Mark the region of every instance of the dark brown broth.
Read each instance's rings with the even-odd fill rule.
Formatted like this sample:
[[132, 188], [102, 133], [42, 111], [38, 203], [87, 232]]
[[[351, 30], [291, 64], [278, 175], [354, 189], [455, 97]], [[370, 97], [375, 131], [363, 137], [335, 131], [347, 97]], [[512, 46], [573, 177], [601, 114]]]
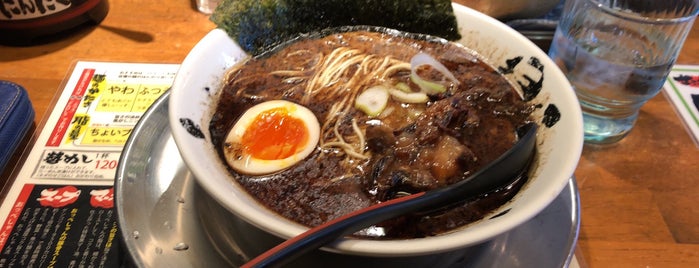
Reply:
[[[273, 70], [309, 70], [314, 63], [312, 56], [322, 52], [326, 55], [336, 47], [347, 46], [379, 56], [388, 56], [409, 62], [411, 57], [420, 51], [433, 55], [452, 71], [460, 81], [460, 85], [452, 85], [446, 93], [433, 96], [428, 104], [394, 105], [395, 112], [382, 120], [381, 127], [376, 128], [367, 126], [368, 117], [355, 109], [350, 114], [366, 130], [371, 159], [348, 161], [344, 153], [317, 149], [312, 155], [298, 164], [275, 174], [260, 176], [241, 175], [230, 170], [237, 181], [263, 204], [283, 216], [309, 226], [315, 226], [347, 213], [402, 194], [428, 190], [443, 186], [465, 178], [509, 149], [516, 140], [516, 128], [528, 121], [534, 106], [524, 103], [505, 78], [462, 47], [449, 43], [417, 40], [373, 32], [345, 32], [318, 39], [312, 38], [292, 43], [264, 57], [251, 59], [231, 72], [220, 98], [210, 126], [213, 144], [220, 149], [227, 132], [242, 113], [255, 104], [272, 99], [284, 99], [299, 103], [304, 99], [299, 81], [285, 81], [283, 76], [268, 75]], [[387, 234], [378, 238], [403, 238], [435, 235], [480, 219], [512, 198], [527, 179], [522, 177], [509, 186], [454, 207], [426, 215], [417, 214], [403, 217], [380, 224]], [[335, 101], [313, 101], [303, 104], [315, 113], [321, 125]], [[459, 149], [457, 157], [452, 157], [445, 163], [456, 167], [456, 175], [451, 169], [435, 164], [439, 154], [445, 155], [455, 140]], [[344, 134], [353, 132], [347, 123], [339, 130]], [[410, 82], [407, 78], [397, 74], [393, 79]], [[416, 111], [421, 111], [421, 116], [410, 116]], [[437, 176], [445, 171], [451, 175]], [[369, 80], [368, 84], [382, 82]]]

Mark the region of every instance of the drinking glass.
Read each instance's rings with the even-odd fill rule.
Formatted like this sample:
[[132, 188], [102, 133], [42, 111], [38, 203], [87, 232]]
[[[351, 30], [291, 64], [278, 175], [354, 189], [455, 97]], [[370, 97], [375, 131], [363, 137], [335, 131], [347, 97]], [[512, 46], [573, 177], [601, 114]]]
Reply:
[[212, 14], [215, 10], [218, 5], [222, 0], [194, 0], [196, 1], [197, 9], [201, 12], [205, 14]]
[[583, 114], [585, 143], [610, 144], [623, 139], [634, 126], [642, 105], [659, 92], [678, 55], [698, 12], [698, 0], [566, 0], [549, 54], [571, 82], [580, 102]]

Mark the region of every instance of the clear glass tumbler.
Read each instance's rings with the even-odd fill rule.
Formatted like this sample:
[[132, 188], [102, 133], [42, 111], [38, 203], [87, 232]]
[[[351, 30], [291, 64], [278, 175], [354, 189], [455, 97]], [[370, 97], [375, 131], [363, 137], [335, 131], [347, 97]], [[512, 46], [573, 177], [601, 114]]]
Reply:
[[699, 10], [698, 0], [567, 0], [564, 7], [550, 50], [549, 55], [557, 64], [571, 82], [581, 104], [584, 122], [585, 139], [586, 143], [608, 144], [617, 142], [625, 137], [635, 124], [641, 106], [658, 93], [674, 63]]
[[197, 9], [201, 12], [205, 14], [212, 14], [215, 10], [216, 8], [222, 0], [194, 0], [196, 1]]

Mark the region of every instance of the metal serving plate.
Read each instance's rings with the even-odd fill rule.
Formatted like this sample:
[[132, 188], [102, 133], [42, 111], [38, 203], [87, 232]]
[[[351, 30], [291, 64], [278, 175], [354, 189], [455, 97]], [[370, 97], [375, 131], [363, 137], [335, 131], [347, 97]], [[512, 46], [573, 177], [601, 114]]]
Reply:
[[[243, 263], [242, 257], [228, 254], [232, 249], [224, 255], [214, 244], [200, 220], [202, 211], [198, 203], [205, 202], [202, 198], [194, 197], [203, 193], [182, 160], [170, 132], [167, 118], [169, 93], [166, 93], [146, 112], [134, 130], [123, 151], [115, 182], [118, 222], [122, 236], [122, 242], [131, 258], [131, 265], [139, 267], [236, 267]], [[460, 261], [450, 265], [456, 267], [567, 267], [572, 258], [579, 231], [579, 199], [575, 179], [571, 178], [568, 184], [555, 201], [537, 216], [513, 230], [473, 248], [464, 249]], [[235, 247], [235, 237], [231, 237], [230, 246]]]

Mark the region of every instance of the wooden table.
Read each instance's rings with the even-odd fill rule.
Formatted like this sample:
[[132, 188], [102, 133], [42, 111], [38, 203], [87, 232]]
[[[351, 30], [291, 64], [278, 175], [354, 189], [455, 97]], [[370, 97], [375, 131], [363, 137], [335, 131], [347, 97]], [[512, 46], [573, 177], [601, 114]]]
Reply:
[[[626, 139], [611, 147], [601, 148], [586, 146], [576, 172], [582, 203], [582, 221], [577, 256], [582, 267], [699, 267], [699, 206], [694, 202], [699, 202], [699, 149], [693, 142], [673, 108], [664, 95], [660, 94], [643, 107], [637, 126]], [[52, 107], [53, 99], [61, 88], [66, 75], [77, 60], [133, 62], [180, 63], [198, 40], [214, 27], [207, 15], [197, 12], [191, 0], [146, 1], [136, 0], [111, 1], [109, 14], [99, 27], [87, 27], [59, 42], [29, 47], [12, 47], [0, 46], [0, 79], [13, 81], [26, 87], [36, 112], [37, 129], [41, 129], [41, 122]], [[678, 60], [678, 64], [699, 64], [699, 26], [695, 25]]]

